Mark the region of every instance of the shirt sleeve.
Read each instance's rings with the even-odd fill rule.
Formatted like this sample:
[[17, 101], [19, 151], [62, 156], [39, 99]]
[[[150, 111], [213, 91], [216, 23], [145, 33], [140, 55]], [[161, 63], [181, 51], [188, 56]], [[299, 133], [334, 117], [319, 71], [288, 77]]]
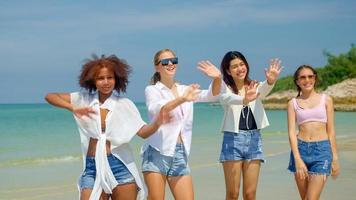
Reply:
[[239, 95], [234, 94], [227, 86], [223, 81], [221, 88], [221, 92], [219, 96], [219, 100], [222, 105], [242, 105], [243, 103], [243, 97]]
[[212, 91], [212, 84], [210, 84], [208, 89], [206, 90], [200, 90], [200, 92], [199, 92], [197, 100], [194, 102], [214, 102], [219, 100], [219, 95], [213, 96]]
[[167, 99], [163, 99], [161, 93], [160, 95], [160, 91], [152, 86], [148, 86], [147, 88], [146, 86], [145, 93], [146, 104], [149, 114], [149, 115], [151, 118], [151, 119], [158, 114], [163, 106], [171, 100]]
[[146, 126], [146, 124], [141, 117], [141, 116], [137, 108], [134, 103], [130, 100], [126, 98], [122, 98], [124, 99], [120, 99], [119, 105], [114, 109], [117, 109], [117, 114], [116, 114], [111, 117], [113, 130], [111, 134], [107, 136], [110, 141], [111, 141], [114, 146], [119, 146], [125, 143], [129, 143], [130, 141], [145, 124]]
[[261, 93], [260, 94], [259, 98], [263, 99], [264, 98], [270, 93], [274, 86], [274, 83], [273, 85], [269, 85], [267, 81], [266, 80], [262, 82], [261, 81], [257, 89], [257, 92]]
[[74, 93], [70, 93], [71, 103], [73, 105], [79, 106], [78, 105], [80, 104], [81, 94], [80, 92], [72, 92]]

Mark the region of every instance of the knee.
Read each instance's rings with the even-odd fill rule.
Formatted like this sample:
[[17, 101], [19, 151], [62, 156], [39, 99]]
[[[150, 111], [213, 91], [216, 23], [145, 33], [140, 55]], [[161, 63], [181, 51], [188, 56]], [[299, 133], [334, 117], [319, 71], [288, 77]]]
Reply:
[[248, 200], [252, 200], [256, 199], [256, 190], [248, 190], [244, 195], [244, 199]]
[[164, 195], [158, 194], [156, 194], [148, 193], [147, 200], [164, 200]]
[[239, 195], [239, 191], [237, 190], [230, 190], [226, 192], [226, 199], [229, 200], [237, 200]]

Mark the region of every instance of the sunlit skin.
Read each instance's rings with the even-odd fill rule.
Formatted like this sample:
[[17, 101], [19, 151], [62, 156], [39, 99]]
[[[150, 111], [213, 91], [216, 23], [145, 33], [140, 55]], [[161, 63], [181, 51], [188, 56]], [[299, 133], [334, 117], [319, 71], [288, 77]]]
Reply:
[[[296, 114], [294, 108], [293, 102], [289, 100], [288, 107], [288, 126], [289, 138], [295, 161], [296, 170], [295, 179], [301, 199], [319, 199], [326, 181], [326, 179], [321, 175], [309, 176], [307, 168], [299, 153], [297, 141], [297, 138], [308, 142], [328, 140], [330, 141], [333, 157], [331, 175], [336, 178], [339, 174], [340, 170], [336, 148], [335, 132], [334, 127], [334, 111], [332, 99], [328, 96], [325, 103], [327, 118], [327, 123], [311, 121], [298, 125], [296, 123]], [[296, 98], [298, 106], [304, 109], [312, 109], [320, 105], [322, 95], [315, 91], [316, 77], [313, 71], [308, 68], [302, 68], [299, 72], [298, 77], [296, 77], [296, 84], [301, 88], [301, 95]], [[296, 126], [298, 126], [299, 132], [296, 134]]]
[[[160, 73], [161, 78], [161, 82], [166, 83], [167, 83], [169, 88], [173, 86], [174, 82], [174, 78], [177, 70], [177, 64], [173, 64], [170, 60], [169, 63], [169, 64], [165, 66], [163, 66], [160, 62], [159, 64], [155, 66], [156, 71]], [[159, 57], [160, 60], [169, 58], [173, 58], [175, 57], [171, 52], [167, 51], [164, 51]]]
[[[257, 188], [260, 169], [260, 165], [261, 165], [259, 160], [254, 160], [250, 161], [224, 161], [223, 166], [225, 179], [226, 191], [226, 200], [233, 200], [238, 199], [240, 191], [241, 179], [243, 179], [243, 192], [242, 190], [243, 199], [252, 200], [256, 198], [256, 192]], [[238, 90], [238, 95], [244, 97], [243, 104], [246, 105], [250, 102], [255, 100], [259, 97], [259, 93], [257, 91], [258, 85], [257, 81], [250, 81], [250, 84], [246, 81], [248, 70], [246, 63], [242, 60], [237, 58], [231, 60], [228, 70], [225, 72], [232, 77], [236, 86]], [[269, 68], [265, 70], [265, 74], [267, 82], [270, 85], [274, 84], [282, 70], [281, 63], [280, 59], [272, 59]]]
[[[299, 77], [297, 81], [297, 85], [302, 89], [302, 95], [297, 100], [298, 105], [303, 108], [308, 109], [316, 107], [320, 104], [321, 94], [319, 94], [314, 90], [315, 82], [315, 76], [310, 69], [305, 68], [300, 71]], [[305, 141], [311, 141], [324, 140], [328, 139], [326, 128], [326, 124], [321, 122], [314, 122], [310, 122], [304, 123], [299, 126], [299, 138]], [[311, 76], [313, 78], [307, 78]]]
[[[123, 82], [126, 82], [128, 73], [124, 71], [128, 70], [128, 66], [121, 62], [114, 54], [108, 57], [103, 56], [99, 59], [95, 56], [83, 66], [80, 81], [81, 89], [86, 89], [93, 98], [96, 98], [92, 92], [96, 92], [99, 101], [99, 105], [104, 104], [107, 99], [110, 98], [114, 90], [118, 92], [124, 92], [126, 88], [125, 84], [116, 85], [117, 81], [121, 77]], [[71, 93], [48, 93], [45, 98], [49, 103], [57, 107], [66, 109], [74, 114], [78, 119], [87, 120], [88, 123], [97, 123], [92, 120], [88, 120], [91, 118], [95, 120], [100, 116], [101, 134], [105, 134], [107, 132], [106, 127], [107, 123], [110, 123], [106, 117], [110, 111], [100, 106], [98, 110], [96, 110], [97, 107], [89, 104], [83, 105], [72, 104]], [[160, 111], [154, 121], [149, 124], [142, 126], [135, 134], [143, 138], [147, 138], [154, 133], [155, 133], [161, 124], [170, 122], [171, 118], [168, 112]], [[115, 200], [120, 199], [135, 200], [138, 192], [136, 183], [126, 183], [128, 184], [117, 185], [111, 192], [111, 199]], [[86, 155], [90, 157], [96, 157], [96, 146], [98, 140], [94, 138], [90, 138]], [[81, 190], [80, 199], [85, 200], [89, 199], [92, 191], [90, 188], [85, 188]], [[106, 153], [111, 155], [111, 148], [113, 148], [110, 141], [106, 141]], [[101, 195], [100, 200], [109, 199], [109, 195], [103, 192]], [[120, 77], [116, 74], [116, 70], [124, 70], [122, 76]], [[85, 81], [89, 81], [94, 82], [94, 86]], [[99, 61], [101, 65], [95, 65]], [[115, 129], [112, 134], [116, 134]], [[115, 111], [113, 114], [121, 111]], [[102, 157], [106, 155], [98, 155]], [[117, 98], [112, 100], [117, 101]]]
[[[166, 176], [166, 175], [154, 172], [144, 172], [144, 177], [148, 190], [148, 200], [163, 200], [165, 197], [165, 192], [166, 184], [167, 182], [173, 195], [175, 200], [190, 200], [194, 199], [193, 183], [191, 175], [181, 176]], [[155, 63], [155, 69], [160, 75], [160, 82], [168, 88], [174, 97], [174, 99], [165, 104], [160, 109], [169, 112], [185, 102], [192, 102], [198, 98], [199, 90], [199, 84], [192, 84], [187, 87], [182, 94], [178, 94], [177, 84], [175, 84], [175, 76], [178, 68], [178, 64], [173, 64], [170, 60], [168, 64], [164, 66], [161, 62]], [[219, 69], [214, 66], [210, 61], [199, 61], [197, 68], [207, 76], [213, 79], [212, 88], [212, 94], [215, 96], [220, 93], [221, 79], [221, 73]], [[177, 57], [170, 51], [164, 51], [156, 58], [160, 61], [163, 59], [167, 59]], [[183, 141], [180, 134], [177, 139], [178, 144], [183, 142]]]
[[246, 77], [247, 73], [247, 69], [246, 65], [241, 59], [237, 58], [232, 60], [231, 59], [230, 64], [229, 71], [227, 72], [234, 80], [236, 85], [243, 85], [244, 82], [243, 82]]
[[95, 85], [99, 94], [99, 101], [102, 103], [111, 95], [114, 89], [115, 83], [115, 79], [114, 72], [105, 67], [103, 68], [101, 68], [97, 74], [95, 80]]

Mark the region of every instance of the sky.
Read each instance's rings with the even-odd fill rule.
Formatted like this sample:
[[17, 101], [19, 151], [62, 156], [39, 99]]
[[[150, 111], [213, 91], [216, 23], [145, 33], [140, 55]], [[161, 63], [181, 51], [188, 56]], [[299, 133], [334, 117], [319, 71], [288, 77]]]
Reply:
[[271, 58], [281, 58], [284, 68], [281, 76], [291, 75], [300, 64], [309, 64], [316, 67], [323, 67], [328, 62], [322, 52], [326, 51], [336, 55], [347, 52], [356, 41], [356, 1], [350, 0], [285, 1], [281, 0], [214, 0], [180, 1], [172, 0], [142, 1], [101, 1], [79, 0], [23, 1], [0, 1], [0, 103], [44, 103], [44, 96], [50, 92], [73, 92], [79, 90], [78, 77], [84, 60], [94, 54], [115, 55], [126, 60], [133, 69], [125, 96], [136, 102], [144, 102], [144, 90], [154, 72], [153, 57], [158, 50], [166, 48], [174, 50], [179, 58], [179, 64], [176, 80], [183, 84], [199, 83], [202, 88], [207, 88], [211, 80], [197, 69], [197, 62], [201, 60], [209, 60], [219, 67], [222, 58], [227, 51], [236, 50], [244, 54], [250, 66], [250, 78], [257, 80], [265, 80], [264, 71]]

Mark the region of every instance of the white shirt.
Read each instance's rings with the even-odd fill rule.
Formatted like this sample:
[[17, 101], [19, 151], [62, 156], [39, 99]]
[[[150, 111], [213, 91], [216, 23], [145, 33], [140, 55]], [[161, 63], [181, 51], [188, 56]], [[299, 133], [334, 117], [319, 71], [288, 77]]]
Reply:
[[[228, 88], [223, 82], [219, 99], [224, 109], [224, 117], [222, 123], [221, 132], [226, 131], [238, 133], [239, 131], [239, 126], [241, 111], [243, 107], [243, 97], [232, 92], [230, 88]], [[255, 101], [249, 102], [248, 106], [250, 107], [256, 122], [257, 129], [261, 129], [269, 126], [269, 122], [267, 117], [261, 100], [269, 94], [272, 89], [274, 85], [270, 85], [265, 81], [260, 83], [256, 91], [261, 94], [259, 96]]]
[[[148, 138], [142, 148], [141, 153], [143, 153], [150, 145], [157, 150], [163, 155], [170, 156], [172, 157], [174, 154], [175, 148], [179, 134], [181, 133], [181, 137], [183, 141], [185, 149], [188, 155], [190, 151], [191, 145], [192, 130], [193, 120], [193, 102], [186, 102], [173, 109], [170, 113], [173, 119], [169, 123], [161, 125], [159, 129], [152, 135]], [[158, 82], [154, 85], [147, 86], [145, 90], [146, 104], [148, 111], [149, 118], [152, 122], [156, 118], [160, 111], [163, 106], [170, 101], [174, 100], [176, 98], [173, 94], [170, 89], [160, 82]], [[218, 96], [214, 97], [212, 94], [211, 87], [210, 85], [209, 90], [201, 90], [196, 101], [197, 102], [205, 102], [218, 101]], [[178, 94], [179, 96], [183, 95], [184, 91], [189, 86], [181, 85], [176, 83]]]
[[[145, 123], [142, 119], [139, 112], [134, 104], [128, 98], [121, 98], [113, 93], [103, 104], [99, 106], [98, 94], [90, 94], [87, 92], [76, 92], [71, 94], [71, 104], [77, 107], [91, 107], [97, 112], [90, 118], [86, 116], [79, 118], [74, 115], [80, 135], [81, 141], [81, 146], [83, 157], [83, 165], [85, 169], [86, 156], [90, 138], [94, 138], [98, 139], [96, 146], [95, 158], [96, 170], [96, 177], [94, 187], [89, 200], [98, 200], [103, 190], [107, 193], [112, 193], [112, 191], [118, 184], [112, 172], [107, 159], [106, 144], [106, 140], [111, 141], [111, 151], [113, 155], [123, 162], [135, 179], [136, 183], [140, 190], [137, 196], [137, 199], [141, 200], [145, 198], [145, 189], [134, 161], [132, 152], [128, 143]], [[109, 110], [105, 121], [106, 125], [105, 129], [106, 129], [105, 133], [102, 133], [101, 125], [100, 108]]]

